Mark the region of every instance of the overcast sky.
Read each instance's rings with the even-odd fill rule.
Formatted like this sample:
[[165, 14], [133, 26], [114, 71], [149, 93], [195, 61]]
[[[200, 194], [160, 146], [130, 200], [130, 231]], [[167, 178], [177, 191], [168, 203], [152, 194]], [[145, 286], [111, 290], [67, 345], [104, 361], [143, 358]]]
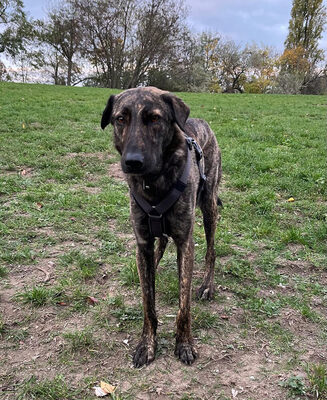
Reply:
[[[283, 46], [288, 30], [288, 25], [292, 4], [292, 0], [184, 0], [189, 12], [188, 21], [193, 31], [200, 32], [204, 30], [221, 33], [222, 35], [239, 43], [250, 43], [254, 41], [258, 44], [263, 44], [275, 47], [279, 51], [283, 50]], [[38, 18], [44, 17], [48, 8], [49, 0], [24, 0], [25, 8], [33, 17]]]

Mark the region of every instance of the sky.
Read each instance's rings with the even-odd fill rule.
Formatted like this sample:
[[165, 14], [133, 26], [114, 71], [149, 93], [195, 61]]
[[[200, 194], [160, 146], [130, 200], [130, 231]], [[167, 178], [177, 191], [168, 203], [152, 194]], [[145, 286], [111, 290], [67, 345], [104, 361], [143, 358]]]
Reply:
[[[228, 39], [233, 39], [236, 43], [243, 44], [255, 42], [259, 45], [263, 44], [274, 47], [279, 52], [281, 52], [288, 32], [288, 25], [292, 4], [292, 0], [185, 0], [185, 4], [188, 10], [188, 22], [192, 30], [196, 32], [206, 31], [217, 32]], [[23, 0], [24, 2], [26, 11], [34, 18], [41, 18], [45, 16], [50, 3], [50, 0]]]

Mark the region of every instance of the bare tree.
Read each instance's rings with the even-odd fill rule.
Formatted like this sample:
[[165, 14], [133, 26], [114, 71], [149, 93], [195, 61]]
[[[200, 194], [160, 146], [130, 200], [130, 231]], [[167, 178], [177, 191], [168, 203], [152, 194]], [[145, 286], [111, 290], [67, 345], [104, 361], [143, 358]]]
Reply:
[[95, 68], [98, 84], [109, 87], [118, 88], [132, 87], [144, 82], [149, 71], [159, 64], [165, 64], [173, 53], [182, 30], [181, 23], [184, 13], [182, 1], [176, 3], [172, 0], [71, 0], [78, 11], [78, 17], [83, 27], [83, 52]]
[[[68, 86], [72, 85], [72, 79], [74, 71], [78, 71], [78, 67], [74, 59], [80, 50], [80, 45], [82, 38], [80, 20], [76, 16], [76, 11], [73, 4], [63, 3], [57, 8], [48, 12], [48, 22], [37, 21], [37, 35], [41, 43], [45, 43], [52, 49], [54, 54], [52, 59], [64, 58], [66, 65], [66, 83]], [[59, 82], [58, 81], [55, 77], [55, 82]]]
[[131, 30], [135, 22], [135, 14], [136, 0], [70, 0], [76, 8], [78, 17], [83, 28], [82, 52], [89, 60], [96, 70], [96, 79], [99, 85], [109, 87], [118, 88], [122, 88], [122, 83], [124, 68], [127, 61], [127, 56], [129, 51]]
[[182, 21], [185, 16], [185, 11], [183, 7], [183, 3], [170, 0], [148, 0], [139, 7], [136, 14], [138, 27], [132, 41], [132, 51], [130, 54], [130, 64], [132, 67], [132, 72], [128, 87], [135, 87], [142, 79], [151, 66], [162, 63], [174, 54], [174, 50], [178, 42], [183, 29]]

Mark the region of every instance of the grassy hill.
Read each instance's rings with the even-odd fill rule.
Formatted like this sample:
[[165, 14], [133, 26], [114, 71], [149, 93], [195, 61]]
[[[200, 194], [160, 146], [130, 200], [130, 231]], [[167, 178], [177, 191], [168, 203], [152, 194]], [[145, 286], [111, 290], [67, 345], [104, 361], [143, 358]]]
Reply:
[[[142, 370], [131, 369], [131, 354], [140, 334], [142, 323], [141, 299], [135, 262], [135, 245], [130, 224], [128, 191], [120, 173], [118, 159], [111, 140], [111, 129], [100, 130], [101, 113], [112, 90], [0, 83], [0, 383], [4, 399], [94, 399], [92, 386], [101, 379], [118, 386], [115, 399], [248, 399], [285, 399], [290, 395], [311, 399], [317, 389], [321, 400], [327, 397], [326, 344], [327, 257], [326, 252], [327, 216], [326, 193], [326, 98], [321, 96], [239, 95], [179, 93], [191, 109], [191, 116], [206, 119], [215, 132], [222, 151], [224, 177], [220, 195], [224, 204], [217, 232], [216, 299], [208, 303], [193, 301], [193, 325], [195, 340], [200, 356], [193, 366], [185, 367], [173, 357], [175, 320], [178, 303], [178, 288], [174, 245], [170, 244], [157, 274], [157, 305], [160, 322], [158, 335], [159, 345], [156, 361]], [[195, 229], [196, 259], [193, 288], [197, 287], [201, 280], [206, 241], [199, 213]]]

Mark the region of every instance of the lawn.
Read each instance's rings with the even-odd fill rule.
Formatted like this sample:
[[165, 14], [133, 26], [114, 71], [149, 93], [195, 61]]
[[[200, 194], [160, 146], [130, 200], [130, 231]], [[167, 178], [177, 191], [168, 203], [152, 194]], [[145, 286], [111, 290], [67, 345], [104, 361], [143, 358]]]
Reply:
[[[326, 98], [321, 96], [237, 95], [178, 93], [191, 108], [191, 116], [206, 119], [215, 132], [222, 151], [223, 179], [220, 195], [223, 202], [216, 237], [216, 297], [210, 303], [192, 299], [193, 331], [200, 358], [191, 366], [182, 365], [174, 356], [175, 315], [178, 307], [178, 289], [175, 247], [170, 243], [157, 273], [157, 304], [159, 323], [157, 359], [150, 365], [141, 369], [132, 369], [131, 356], [142, 329], [141, 297], [135, 261], [135, 244], [130, 223], [128, 190], [121, 173], [111, 137], [111, 128], [102, 131], [100, 127], [101, 114], [112, 89], [76, 88], [6, 83], [0, 83], [0, 395], [3, 399], [75, 400], [96, 398], [93, 387], [103, 380], [117, 387], [113, 398], [123, 400], [132, 399], [239, 400], [327, 399], [327, 279], [326, 124]], [[195, 227], [196, 259], [193, 289], [201, 282], [206, 241], [199, 212]]]

